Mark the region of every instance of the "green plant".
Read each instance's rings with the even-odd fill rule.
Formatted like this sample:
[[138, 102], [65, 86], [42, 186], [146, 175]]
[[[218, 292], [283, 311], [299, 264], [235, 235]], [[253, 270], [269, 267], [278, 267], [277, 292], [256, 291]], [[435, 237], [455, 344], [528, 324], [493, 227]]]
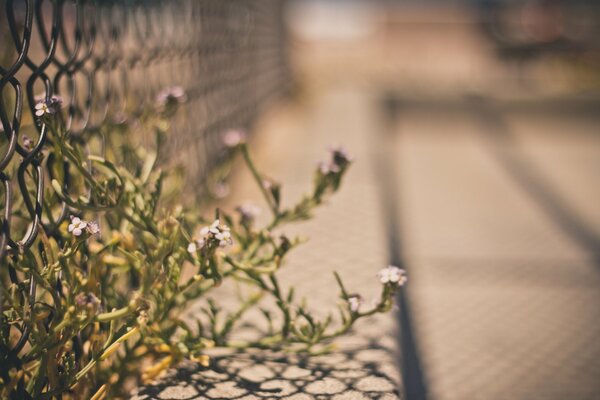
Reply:
[[[108, 124], [85, 139], [71, 136], [64, 125], [58, 96], [38, 100], [35, 117], [50, 130], [47, 145], [42, 155], [52, 178], [43, 202], [44, 217], [53, 230], [40, 229], [34, 246], [9, 253], [0, 272], [2, 283], [2, 308], [0, 336], [1, 397], [39, 399], [125, 397], [131, 385], [157, 377], [162, 371], [185, 358], [209, 365], [206, 349], [216, 346], [240, 348], [270, 347], [310, 353], [326, 351], [328, 342], [349, 330], [357, 319], [390, 309], [394, 292], [406, 281], [404, 271], [391, 266], [381, 271], [382, 293], [375, 305], [362, 311], [360, 295], [350, 295], [336, 273], [342, 300], [337, 321], [331, 316], [321, 320], [311, 314], [302, 301], [296, 302], [293, 289], [284, 292], [276, 276], [290, 250], [301, 242], [282, 235], [277, 238], [273, 232], [284, 224], [310, 218], [312, 211], [337, 190], [352, 161], [342, 149], [332, 150], [330, 162], [321, 164], [316, 170], [313, 189], [290, 208], [281, 207], [281, 186], [261, 173], [255, 166], [242, 134], [231, 131], [225, 139], [234, 154], [240, 153], [262, 193], [273, 217], [265, 227], [256, 227], [254, 207], [241, 206], [231, 215], [219, 210], [209, 219], [199, 216], [199, 211], [176, 204], [177, 186], [156, 164], [161, 146], [168, 137], [169, 121], [186, 95], [174, 87], [159, 96], [157, 108], [134, 121]], [[229, 336], [244, 313], [252, 307], [261, 308], [270, 328], [263, 338], [250, 342], [232, 341]], [[251, 288], [234, 313], [224, 313], [208, 295], [226, 279]], [[189, 322], [180, 316], [191, 301], [206, 301], [204, 321]], [[150, 132], [154, 135], [153, 146], [139, 146], [139, 140]], [[269, 310], [260, 305], [265, 296], [274, 299], [275, 309]], [[57, 216], [66, 204], [70, 217], [59, 224]], [[15, 352], [15, 342], [25, 340], [25, 345]], [[15, 205], [14, 213], [27, 206], [22, 202]], [[93, 140], [95, 133], [103, 137], [103, 142]], [[30, 295], [31, 285], [36, 285], [35, 296]], [[29, 229], [16, 223], [13, 229]]]

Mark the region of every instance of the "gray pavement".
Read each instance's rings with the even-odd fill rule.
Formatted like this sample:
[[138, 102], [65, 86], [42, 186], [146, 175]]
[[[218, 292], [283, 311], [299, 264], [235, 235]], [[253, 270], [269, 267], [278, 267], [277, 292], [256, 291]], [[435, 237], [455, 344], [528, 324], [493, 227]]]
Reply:
[[423, 366], [428, 398], [437, 399], [596, 399], [600, 396], [600, 277], [597, 206], [600, 195], [596, 182], [600, 167], [600, 137], [596, 134], [600, 116], [591, 115], [506, 113], [490, 108], [495, 118], [481, 117], [480, 107], [467, 103], [467, 107], [443, 109], [409, 108], [398, 112], [394, 153], [397, 158], [397, 182], [402, 210], [398, 223], [402, 226], [406, 260], [411, 278], [409, 292], [419, 355]]

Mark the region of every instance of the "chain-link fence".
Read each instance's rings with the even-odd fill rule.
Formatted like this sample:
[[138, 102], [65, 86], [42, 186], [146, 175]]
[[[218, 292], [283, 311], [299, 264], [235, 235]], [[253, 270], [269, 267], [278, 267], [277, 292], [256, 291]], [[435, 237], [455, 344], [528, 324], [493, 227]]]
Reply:
[[[247, 127], [265, 101], [284, 90], [288, 79], [285, 58], [281, 0], [218, 0], [128, 1], [0, 0], [0, 155], [1, 207], [0, 261], [9, 250], [17, 251], [30, 248], [40, 229], [45, 229], [42, 206], [49, 170], [41, 155], [47, 145], [47, 128], [35, 116], [36, 97], [50, 98], [57, 93], [62, 97], [65, 121], [71, 140], [85, 141], [98, 134], [102, 125], [140, 114], [152, 106], [158, 92], [166, 87], [181, 86], [185, 90], [188, 100], [186, 107], [172, 126], [172, 133], [167, 141], [164, 161], [176, 160], [184, 165], [189, 183], [199, 183], [224, 153], [218, 134], [227, 129]], [[24, 235], [11, 233], [11, 222], [13, 218], [25, 219], [29, 226]], [[15, 202], [25, 203], [27, 214], [14, 216]], [[64, 206], [61, 217], [53, 223], [58, 225], [68, 212]]]

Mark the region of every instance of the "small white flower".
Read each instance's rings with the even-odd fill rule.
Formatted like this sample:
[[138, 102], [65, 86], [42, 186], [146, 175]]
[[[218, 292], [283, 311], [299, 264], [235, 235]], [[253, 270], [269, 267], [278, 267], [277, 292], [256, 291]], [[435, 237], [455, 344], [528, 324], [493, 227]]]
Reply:
[[30, 138], [25, 135], [23, 135], [23, 147], [24, 147], [28, 150], [32, 150], [35, 146], [35, 142]]
[[352, 312], [358, 312], [360, 307], [363, 303], [364, 301], [361, 295], [355, 294], [357, 295], [352, 295], [348, 297], [348, 301], [349, 307]]
[[86, 230], [87, 226], [87, 222], [82, 220], [78, 217], [71, 217], [71, 222], [68, 227], [68, 232], [72, 233], [74, 236], [78, 237], [82, 235], [82, 233]]
[[42, 103], [37, 103], [35, 107], [35, 115], [39, 117], [41, 117], [45, 115], [49, 115], [54, 114], [55, 111], [44, 102]]
[[208, 227], [208, 231], [214, 234], [218, 234], [220, 231], [219, 229], [220, 221], [221, 220], [217, 219]]
[[35, 115], [40, 118], [46, 115], [51, 115], [56, 114], [61, 107], [63, 102], [62, 97], [57, 95], [53, 95], [50, 99], [46, 101], [45, 96], [42, 95], [34, 97], [37, 102], [35, 106]]
[[229, 231], [223, 231], [215, 234], [215, 238], [222, 241], [222, 240], [226, 240], [232, 237]]
[[188, 245], [187, 250], [190, 254], [194, 254], [197, 250], [198, 248], [195, 242], [190, 242]]
[[223, 143], [228, 147], [233, 148], [246, 141], [247, 134], [243, 130], [230, 130], [224, 133], [222, 137]]
[[391, 265], [379, 271], [377, 275], [379, 278], [382, 284], [392, 283], [398, 286], [402, 286], [406, 283], [407, 279], [406, 271], [398, 267]]

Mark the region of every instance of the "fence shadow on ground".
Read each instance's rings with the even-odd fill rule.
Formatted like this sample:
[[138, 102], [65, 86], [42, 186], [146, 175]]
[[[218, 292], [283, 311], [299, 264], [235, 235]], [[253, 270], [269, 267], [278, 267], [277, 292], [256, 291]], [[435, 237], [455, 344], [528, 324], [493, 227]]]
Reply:
[[319, 356], [309, 357], [262, 350], [255, 350], [217, 355], [212, 358], [210, 368], [205, 368], [196, 363], [184, 362], [158, 382], [138, 389], [134, 399], [139, 400], [159, 399], [163, 400], [176, 399], [309, 399], [313, 398], [354, 399], [396, 399], [400, 397], [395, 379], [380, 363], [380, 353], [390, 351], [375, 339], [370, 339], [367, 345]]

